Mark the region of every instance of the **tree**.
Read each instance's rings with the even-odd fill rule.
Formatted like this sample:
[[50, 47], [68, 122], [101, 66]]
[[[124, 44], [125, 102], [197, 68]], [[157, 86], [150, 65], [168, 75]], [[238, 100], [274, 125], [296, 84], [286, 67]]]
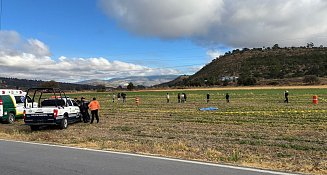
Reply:
[[243, 48], [242, 51], [243, 52], [251, 50], [248, 48]]
[[275, 45], [271, 48], [274, 49], [279, 49], [280, 48], [278, 44], [273, 44]]
[[139, 89], [145, 89], [147, 88], [143, 85], [137, 85], [136, 88]]
[[238, 85], [242, 85], [247, 86], [255, 85], [257, 81], [256, 80], [255, 78], [251, 77], [240, 77], [238, 80]]
[[44, 82], [40, 84], [40, 87], [45, 88], [59, 88], [59, 83], [53, 80], [45, 82]]
[[225, 86], [229, 85], [229, 80], [227, 79], [226, 78], [223, 82], [223, 86]]
[[97, 92], [105, 92], [106, 90], [106, 89], [105, 85], [98, 85], [94, 88], [96, 88]]
[[311, 43], [307, 43], [307, 48], [313, 48], [314, 46], [313, 42], [309, 42]]
[[132, 90], [134, 89], [134, 86], [132, 82], [130, 82], [127, 87], [127, 89], [131, 91]]

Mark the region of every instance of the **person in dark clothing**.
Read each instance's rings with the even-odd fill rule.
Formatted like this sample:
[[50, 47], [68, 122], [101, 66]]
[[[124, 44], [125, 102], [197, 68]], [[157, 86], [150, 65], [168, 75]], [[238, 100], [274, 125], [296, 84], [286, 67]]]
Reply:
[[88, 102], [84, 100], [86, 99], [83, 97], [82, 96], [80, 103], [80, 110], [82, 115], [83, 121], [84, 123], [88, 123], [90, 120], [90, 116], [88, 111], [89, 107], [88, 106]]
[[182, 102], [181, 101], [181, 96], [179, 92], [177, 96], [178, 100], [178, 103]]
[[125, 93], [121, 93], [121, 96], [123, 100], [123, 103], [127, 102], [126, 101], [126, 94]]
[[80, 100], [79, 100], [76, 98], [74, 98], [74, 100], [79, 107], [80, 104]]
[[76, 100], [76, 103], [79, 107], [81, 103], [81, 101], [80, 100]]
[[184, 97], [184, 102], [186, 102], [187, 98], [186, 93], [183, 93]]
[[230, 96], [227, 92], [225, 98], [226, 98], [226, 102], [229, 103], [230, 101]]
[[285, 98], [284, 103], [288, 103], [289, 102], [288, 95], [289, 95], [288, 91], [285, 91], [284, 94]]
[[76, 98], [74, 98], [73, 102], [74, 106], [76, 106], [80, 107], [81, 101]]
[[206, 100], [207, 98], [207, 103], [209, 103], [210, 98], [210, 94], [208, 92], [206, 96], [207, 97]]

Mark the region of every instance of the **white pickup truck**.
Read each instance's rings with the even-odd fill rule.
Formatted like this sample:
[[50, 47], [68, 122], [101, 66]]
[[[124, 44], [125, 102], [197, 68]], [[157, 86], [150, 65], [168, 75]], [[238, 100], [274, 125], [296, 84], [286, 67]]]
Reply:
[[68, 124], [81, 121], [81, 117], [80, 108], [74, 104], [73, 100], [66, 96], [64, 92], [58, 89], [50, 88], [32, 88], [27, 91], [27, 95], [30, 95], [32, 102], [36, 102], [37, 106], [31, 105], [25, 105], [24, 116], [24, 120], [25, 124], [30, 126], [32, 130], [38, 130], [41, 126], [50, 125], [58, 125], [62, 129], [66, 129], [68, 126]]

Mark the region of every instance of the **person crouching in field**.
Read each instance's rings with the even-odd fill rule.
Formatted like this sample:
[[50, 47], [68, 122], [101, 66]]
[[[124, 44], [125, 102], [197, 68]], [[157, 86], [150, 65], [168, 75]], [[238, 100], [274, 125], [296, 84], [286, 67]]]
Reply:
[[93, 99], [88, 106], [90, 108], [92, 117], [91, 120], [90, 124], [91, 123], [92, 124], [94, 120], [94, 116], [96, 118], [97, 122], [98, 123], [99, 123], [99, 119], [98, 110], [100, 109], [100, 105], [98, 101], [97, 101], [95, 97]]

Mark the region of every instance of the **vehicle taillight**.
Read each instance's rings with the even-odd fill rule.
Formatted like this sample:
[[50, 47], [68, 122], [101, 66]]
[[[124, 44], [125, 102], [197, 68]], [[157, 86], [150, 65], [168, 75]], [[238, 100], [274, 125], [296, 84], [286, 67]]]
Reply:
[[23, 118], [25, 122], [26, 116], [26, 110], [24, 110], [23, 113]]
[[0, 105], [3, 105], [3, 102], [1, 98], [0, 101]]
[[58, 115], [58, 109], [54, 109], [53, 114], [54, 114], [54, 118], [56, 118]]

